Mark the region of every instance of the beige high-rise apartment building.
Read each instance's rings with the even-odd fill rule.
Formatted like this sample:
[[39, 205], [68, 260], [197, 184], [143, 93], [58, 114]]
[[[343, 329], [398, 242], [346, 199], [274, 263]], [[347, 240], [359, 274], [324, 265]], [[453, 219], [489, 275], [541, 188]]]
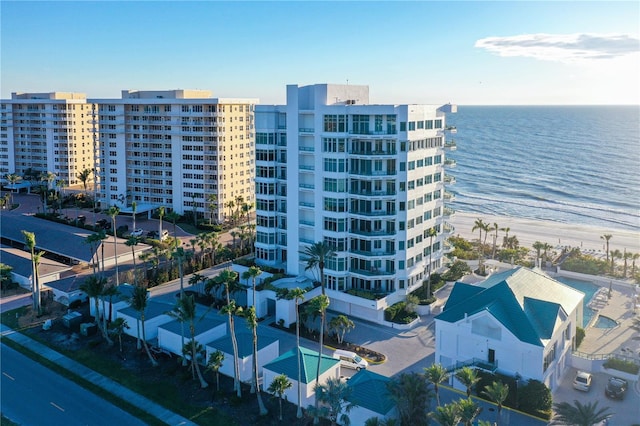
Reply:
[[36, 178], [42, 173], [50, 172], [56, 175], [56, 180], [70, 186], [81, 185], [78, 175], [82, 170], [94, 168], [94, 146], [92, 126], [92, 107], [87, 101], [85, 93], [76, 93], [52, 92], [48, 93], [12, 93], [11, 99], [3, 99], [0, 104], [0, 174], [3, 178], [9, 173]]
[[[221, 221], [232, 212], [238, 209], [237, 204], [255, 202], [254, 163], [254, 107], [258, 99], [213, 98], [210, 91], [194, 90], [140, 91], [123, 89], [121, 99], [92, 99], [96, 140], [98, 149], [99, 201], [102, 208], [115, 204], [128, 211], [135, 200], [139, 212], [162, 206], [183, 214], [196, 211], [197, 216], [207, 218], [212, 215], [214, 221]], [[236, 207], [230, 208], [230, 201]]]

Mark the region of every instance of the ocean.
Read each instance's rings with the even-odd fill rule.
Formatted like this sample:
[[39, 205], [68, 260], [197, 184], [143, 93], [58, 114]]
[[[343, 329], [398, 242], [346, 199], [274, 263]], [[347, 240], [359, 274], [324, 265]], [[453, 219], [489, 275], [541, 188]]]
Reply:
[[457, 196], [451, 207], [458, 211], [483, 214], [547, 220], [564, 223], [599, 226], [607, 228], [640, 231], [640, 106], [459, 106], [457, 114], [447, 114], [447, 124], [457, 126], [457, 133], [449, 136], [457, 143], [457, 150], [446, 153], [448, 158], [456, 159], [457, 166], [446, 171], [456, 178], [456, 183], [446, 188]]

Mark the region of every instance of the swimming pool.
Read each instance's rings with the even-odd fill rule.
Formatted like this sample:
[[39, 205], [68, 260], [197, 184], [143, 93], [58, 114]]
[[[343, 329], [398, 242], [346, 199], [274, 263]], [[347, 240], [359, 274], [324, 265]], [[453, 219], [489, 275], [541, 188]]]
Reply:
[[593, 326], [595, 328], [613, 328], [617, 326], [619, 324], [615, 320], [605, 316], [599, 315], [596, 321]]
[[597, 285], [590, 282], [576, 280], [564, 277], [556, 277], [555, 279], [560, 282], [569, 286], [585, 294], [583, 301], [583, 328], [586, 328], [589, 323], [592, 319], [595, 313], [596, 312], [587, 306], [600, 287]]

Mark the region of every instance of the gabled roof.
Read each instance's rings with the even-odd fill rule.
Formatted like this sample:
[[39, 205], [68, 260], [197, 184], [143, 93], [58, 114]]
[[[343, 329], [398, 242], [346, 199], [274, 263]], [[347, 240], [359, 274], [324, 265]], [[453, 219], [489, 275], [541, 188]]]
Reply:
[[[194, 322], [195, 330], [195, 335], [196, 339], [200, 335], [212, 329], [225, 324], [226, 326], [226, 321], [216, 318], [208, 317], [202, 318], [196, 317]], [[190, 336], [189, 325], [186, 321], [182, 327], [180, 320], [175, 319], [158, 327], [173, 333], [180, 335], [183, 329], [186, 337]]]
[[[298, 380], [297, 348], [294, 348], [264, 366], [264, 368], [279, 374], [284, 374], [292, 380]], [[315, 381], [319, 354], [317, 352], [300, 346], [299, 352], [301, 357], [301, 382], [306, 384]], [[322, 354], [320, 369], [320, 375], [339, 364], [339, 360]]]
[[521, 341], [539, 346], [544, 346], [543, 340], [550, 339], [559, 316], [564, 319], [582, 303], [584, 294], [561, 283], [540, 272], [521, 267], [492, 275], [486, 280], [475, 285], [456, 282], [442, 313], [435, 319], [453, 323], [483, 311], [488, 312]]
[[[155, 318], [159, 316], [164, 315], [168, 316], [167, 312], [173, 309], [173, 305], [151, 299], [147, 302], [147, 306], [145, 310], [145, 321]], [[132, 308], [129, 304], [129, 306], [118, 309], [118, 312], [136, 319], [140, 318], [139, 312]]]
[[[251, 356], [253, 352], [253, 345], [252, 334], [248, 333], [236, 333], [236, 338], [238, 346], [238, 354], [240, 358], [245, 358]], [[230, 334], [226, 335], [207, 344], [207, 346], [217, 350], [219, 350], [227, 354], [233, 354], [233, 348]], [[278, 340], [276, 338], [265, 336], [258, 336], [258, 351], [270, 345]]]
[[367, 370], [360, 370], [347, 382], [347, 386], [351, 388], [351, 395], [348, 400], [358, 406], [386, 416], [393, 408], [395, 404], [391, 398], [387, 389], [387, 383], [391, 380], [387, 377]]
[[[31, 256], [29, 252], [14, 248], [2, 245], [0, 248], [0, 262], [12, 267], [12, 272], [20, 276], [27, 278], [31, 277], [33, 272], [32, 267]], [[71, 266], [49, 259], [43, 256], [40, 259], [38, 270], [40, 278], [42, 278], [71, 269]]]

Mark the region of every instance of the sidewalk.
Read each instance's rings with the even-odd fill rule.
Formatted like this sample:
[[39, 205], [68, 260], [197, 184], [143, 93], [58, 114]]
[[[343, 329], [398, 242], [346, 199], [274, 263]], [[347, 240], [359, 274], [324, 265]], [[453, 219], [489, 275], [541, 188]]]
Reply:
[[38, 354], [99, 387], [147, 412], [162, 421], [170, 425], [194, 425], [196, 424], [183, 417], [170, 411], [142, 396], [124, 387], [112, 380], [84, 366], [32, 339], [11, 329], [3, 324], [0, 324], [0, 335], [4, 338], [9, 339]]

